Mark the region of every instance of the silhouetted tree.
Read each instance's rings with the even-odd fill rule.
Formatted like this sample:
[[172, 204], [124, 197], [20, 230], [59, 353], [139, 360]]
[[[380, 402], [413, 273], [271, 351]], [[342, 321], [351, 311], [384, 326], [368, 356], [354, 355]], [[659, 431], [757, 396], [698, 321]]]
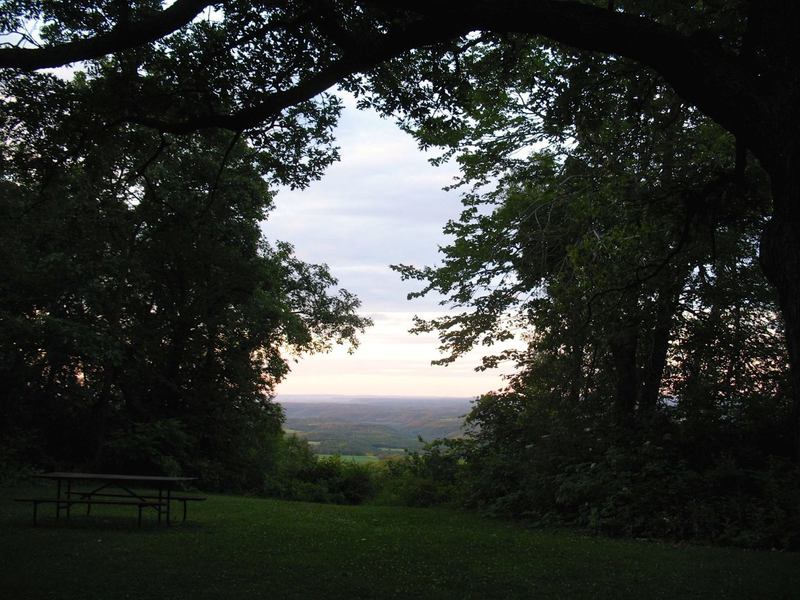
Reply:
[[[201, 474], [209, 485], [258, 487], [272, 457], [271, 445], [281, 432], [282, 411], [271, 401], [274, 385], [289, 372], [289, 356], [324, 350], [334, 343], [356, 344], [356, 336], [370, 321], [355, 314], [360, 302], [345, 290], [333, 291], [336, 281], [325, 267], [299, 262], [288, 244], [266, 242], [259, 228], [272, 206], [273, 194], [262, 176], [275, 158], [253, 149], [241, 136], [216, 130], [176, 138], [132, 125], [110, 131], [95, 117], [105, 100], [95, 81], [79, 73], [72, 82], [44, 74], [15, 78], [5, 86], [5, 124], [9, 133], [3, 148], [4, 169], [0, 197], [0, 237], [3, 263], [0, 290], [2, 376], [1, 408], [3, 441], [24, 449], [29, 460], [39, 464], [88, 464], [131, 469], [187, 470]], [[284, 167], [285, 178], [300, 182], [321, 166], [310, 159], [296, 169]]]
[[[795, 142], [798, 137], [797, 29], [800, 7], [790, 0], [715, 2], [683, 4], [664, 2], [624, 2], [433, 0], [398, 3], [381, 0], [276, 1], [260, 5], [232, 1], [215, 4], [202, 1], [181, 0], [164, 9], [158, 2], [9, 2], [2, 3], [0, 19], [7, 33], [19, 32], [0, 51], [0, 64], [11, 78], [21, 72], [113, 56], [124, 57], [103, 78], [114, 83], [103, 117], [112, 128], [139, 122], [163, 132], [185, 133], [211, 127], [249, 132], [253, 140], [278, 145], [286, 136], [275, 133], [275, 127], [297, 116], [312, 123], [332, 100], [325, 90], [360, 73], [367, 75], [366, 85], [383, 96], [386, 110], [410, 110], [415, 117], [437, 120], [435, 108], [451, 106], [459, 99], [452, 82], [478, 40], [511, 50], [497, 77], [513, 67], [517, 49], [545, 48], [544, 38], [590, 52], [625, 57], [656, 72], [682, 98], [735, 135], [740, 157], [751, 151], [769, 175], [772, 207], [760, 238], [760, 262], [777, 293], [785, 324], [794, 390], [800, 390], [800, 242], [800, 153]], [[800, 393], [794, 392], [793, 419], [797, 449], [800, 454]], [[32, 36], [31, 20], [41, 25]]]

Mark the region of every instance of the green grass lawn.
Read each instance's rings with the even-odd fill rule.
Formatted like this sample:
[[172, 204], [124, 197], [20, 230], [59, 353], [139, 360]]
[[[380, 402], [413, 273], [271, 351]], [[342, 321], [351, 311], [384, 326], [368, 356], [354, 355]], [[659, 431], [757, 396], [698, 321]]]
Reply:
[[533, 531], [515, 524], [448, 510], [320, 505], [241, 497], [211, 496], [206, 502], [190, 505], [189, 524], [167, 528], [156, 526], [151, 515], [141, 530], [136, 527], [135, 508], [94, 508], [92, 516], [73, 516], [69, 523], [53, 521], [51, 507], [43, 507], [40, 527], [31, 526], [31, 507], [9, 501], [14, 495], [49, 492], [46, 488], [0, 490], [0, 597], [12, 599], [59, 598], [103, 599], [124, 598], [310, 598], [638, 598], [800, 598], [800, 554], [684, 546], [585, 537], [574, 533]]

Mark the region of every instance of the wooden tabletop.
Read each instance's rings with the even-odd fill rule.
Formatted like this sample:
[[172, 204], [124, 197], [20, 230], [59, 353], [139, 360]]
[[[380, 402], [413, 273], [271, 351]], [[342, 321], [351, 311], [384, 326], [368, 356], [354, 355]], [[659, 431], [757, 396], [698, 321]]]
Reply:
[[197, 477], [152, 476], [154, 475], [135, 475], [96, 473], [58, 472], [50, 472], [37, 475], [35, 477], [47, 479], [78, 480], [119, 481], [133, 481], [145, 483], [167, 483], [195, 481]]

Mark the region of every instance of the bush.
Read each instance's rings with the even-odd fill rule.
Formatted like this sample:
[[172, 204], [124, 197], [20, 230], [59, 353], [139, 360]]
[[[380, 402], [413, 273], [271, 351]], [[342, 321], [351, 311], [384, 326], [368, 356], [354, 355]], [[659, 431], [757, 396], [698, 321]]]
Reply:
[[284, 438], [277, 458], [275, 470], [267, 476], [263, 489], [266, 495], [285, 499], [342, 504], [360, 504], [374, 497], [377, 491], [376, 472], [370, 465], [344, 461], [338, 456], [319, 458], [314, 454], [306, 441], [292, 435]]
[[36, 447], [31, 445], [34, 436], [20, 435], [11, 440], [9, 437], [0, 441], [0, 486], [9, 486], [27, 480], [36, 470], [30, 466], [30, 460], [28, 454], [22, 449], [26, 448]]
[[398, 459], [387, 461], [383, 464], [379, 479], [379, 491], [375, 500], [375, 504], [423, 507], [439, 505], [456, 505], [462, 503], [462, 475], [463, 467], [460, 456], [457, 450], [458, 442], [451, 440], [438, 440], [425, 446], [422, 452], [415, 452]]
[[786, 459], [766, 458], [761, 462], [748, 463], [740, 456], [724, 453], [690, 461], [679, 446], [666, 447], [648, 443], [609, 446], [592, 460], [573, 461], [559, 453], [560, 441], [549, 439], [528, 456], [520, 454], [515, 461], [490, 455], [473, 455], [467, 485], [471, 504], [494, 514], [530, 518], [545, 524], [577, 525], [605, 535], [700, 541], [749, 547], [796, 549], [800, 546], [800, 470]]
[[193, 439], [186, 431], [184, 424], [179, 419], [162, 419], [153, 422], [135, 423], [128, 429], [115, 432], [103, 448], [101, 467], [112, 472], [157, 474], [167, 476], [178, 476], [182, 474], [181, 465], [187, 461], [189, 448], [193, 445]]

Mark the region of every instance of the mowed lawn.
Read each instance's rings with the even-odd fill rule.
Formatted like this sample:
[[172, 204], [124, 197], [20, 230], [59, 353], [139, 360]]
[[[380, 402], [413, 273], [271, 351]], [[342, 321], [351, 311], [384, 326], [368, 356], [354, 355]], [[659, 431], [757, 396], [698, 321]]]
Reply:
[[0, 597], [12, 599], [57, 598], [103, 599], [124, 598], [310, 598], [571, 598], [800, 598], [800, 554], [765, 552], [602, 539], [562, 532], [541, 532], [516, 524], [449, 510], [376, 507], [346, 507], [229, 496], [210, 496], [206, 502], [191, 505], [188, 524], [169, 528], [156, 526], [152, 517], [138, 530], [133, 507], [119, 508], [96, 507], [89, 518], [76, 509], [69, 523], [53, 521], [53, 506], [41, 507], [42, 523], [35, 529], [31, 524], [31, 507], [10, 501], [14, 496], [47, 493], [49, 488], [0, 489]]

